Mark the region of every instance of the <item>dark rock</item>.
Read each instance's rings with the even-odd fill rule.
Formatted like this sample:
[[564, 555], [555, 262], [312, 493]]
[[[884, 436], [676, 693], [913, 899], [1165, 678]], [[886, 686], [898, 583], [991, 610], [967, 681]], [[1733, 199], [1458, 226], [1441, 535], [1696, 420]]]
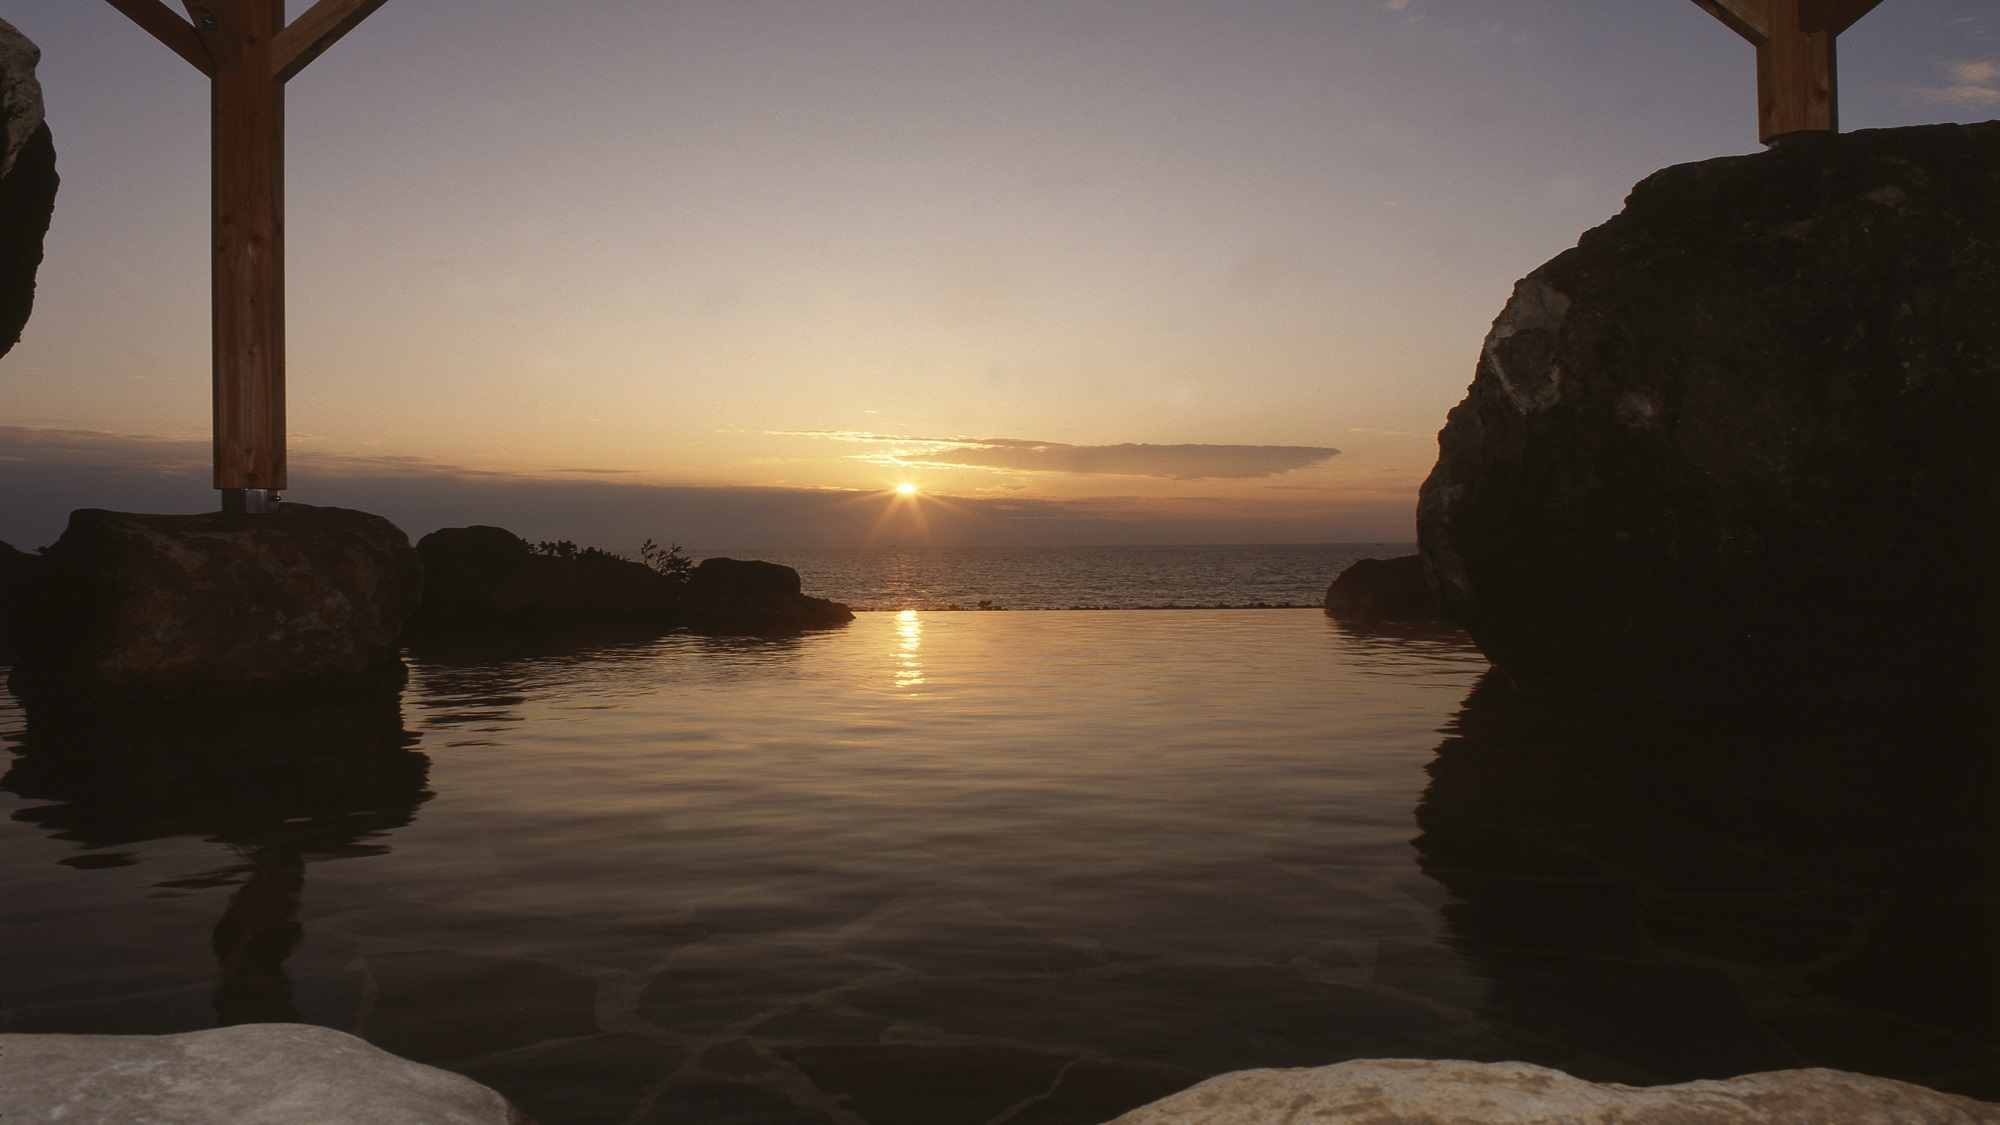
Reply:
[[4, 355], [18, 340], [32, 310], [36, 274], [43, 257], [43, 242], [50, 224], [58, 184], [52, 135], [44, 119], [42, 93], [34, 73], [41, 51], [13, 26], [0, 20], [0, 131], [0, 229], [0, 355]]
[[27, 554], [0, 542], [0, 660], [11, 660], [16, 650], [18, 629], [14, 619], [15, 592], [29, 581], [38, 564], [37, 556]]
[[1324, 612], [1337, 618], [1367, 621], [1440, 621], [1444, 619], [1437, 597], [1426, 581], [1420, 555], [1408, 555], [1385, 560], [1369, 558], [1359, 560], [1341, 572], [1328, 589], [1324, 603]]
[[782, 633], [841, 624], [853, 620], [853, 613], [843, 604], [802, 594], [800, 577], [793, 568], [758, 560], [739, 560], [717, 557], [701, 561], [688, 581], [682, 612], [689, 625], [699, 631], [721, 633]]
[[474, 638], [544, 640], [578, 632], [659, 632], [676, 626], [681, 586], [644, 565], [600, 552], [585, 552], [568, 558], [536, 554], [525, 540], [500, 527], [482, 526], [441, 529], [423, 537], [416, 545], [425, 567], [423, 599], [407, 630], [412, 639]]
[[334, 690], [400, 682], [405, 675], [396, 640], [421, 591], [421, 567], [403, 532], [380, 517], [351, 510], [288, 504], [272, 515], [140, 515], [80, 509], [15, 599], [21, 654], [10, 683], [23, 696], [79, 694], [145, 698], [203, 697]]
[[801, 594], [802, 580], [795, 569], [761, 560], [739, 560], [722, 557], [705, 559], [697, 566], [689, 581], [689, 591], [692, 596], [703, 598], [750, 598], [781, 597]]
[[425, 564], [424, 598], [407, 631], [411, 641], [421, 645], [556, 645], [652, 635], [684, 626], [719, 635], [784, 633], [842, 623], [853, 618], [845, 606], [801, 594], [800, 576], [791, 568], [763, 561], [711, 558], [697, 566], [685, 582], [600, 550], [570, 551], [562, 555], [541, 554], [514, 533], [490, 525], [442, 529], [423, 537], [416, 546]]
[[1752, 692], [1775, 676], [1847, 692], [1926, 682], [1983, 690], [1993, 667], [2000, 553], [2000, 122], [1856, 132], [1765, 152], [1667, 168], [1637, 185], [1622, 212], [1520, 282], [1488, 335], [1473, 384], [1440, 435], [1440, 459], [1421, 491], [1418, 516], [1422, 558], [1446, 610], [1523, 689], [1583, 695], [1723, 696]]

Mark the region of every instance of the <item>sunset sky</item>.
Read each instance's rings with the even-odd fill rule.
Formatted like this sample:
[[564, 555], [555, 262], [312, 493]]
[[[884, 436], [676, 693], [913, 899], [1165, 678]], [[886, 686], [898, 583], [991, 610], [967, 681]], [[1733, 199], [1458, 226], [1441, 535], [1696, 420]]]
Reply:
[[[418, 534], [445, 523], [488, 522], [627, 549], [647, 534], [705, 547], [846, 545], [927, 533], [942, 542], [1406, 541], [1445, 412], [1464, 394], [1482, 337], [1515, 280], [1614, 213], [1633, 182], [1667, 164], [1756, 150], [1752, 49], [1687, 0], [712, 0], [394, 0], [289, 85], [288, 160], [290, 500], [371, 507]], [[0, 373], [0, 538], [28, 548], [52, 540], [72, 506], [196, 511], [214, 505], [208, 486], [207, 88], [200, 75], [100, 0], [7, 0], [0, 15], [36, 41], [63, 181], [32, 322]], [[1840, 39], [1844, 129], [2000, 117], [2000, 10], [1989, 0], [1890, 0]], [[924, 526], [881, 518], [903, 482], [916, 484]]]

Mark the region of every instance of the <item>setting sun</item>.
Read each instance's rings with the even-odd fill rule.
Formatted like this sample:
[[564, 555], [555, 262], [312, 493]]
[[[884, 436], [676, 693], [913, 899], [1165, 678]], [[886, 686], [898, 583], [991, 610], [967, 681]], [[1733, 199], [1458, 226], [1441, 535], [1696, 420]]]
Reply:
[[895, 491], [903, 495], [914, 495], [917, 491], [917, 487], [911, 483], [902, 483], [897, 486]]

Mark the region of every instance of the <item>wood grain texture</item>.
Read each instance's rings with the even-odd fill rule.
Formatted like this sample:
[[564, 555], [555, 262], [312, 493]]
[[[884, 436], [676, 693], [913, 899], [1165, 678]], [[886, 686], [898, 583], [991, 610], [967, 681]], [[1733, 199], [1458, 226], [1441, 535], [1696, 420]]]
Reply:
[[1836, 51], [1836, 37], [1880, 4], [1881, 0], [1693, 0], [1755, 46], [1758, 83], [1758, 124], [1760, 140], [1768, 144], [1795, 135], [1838, 131]]
[[215, 72], [214, 64], [193, 27], [159, 0], [107, 0], [111, 5], [206, 75], [212, 76]]
[[1761, 45], [1768, 36], [1770, 24], [1770, 0], [1694, 0], [1697, 4], [1751, 43]]
[[276, 47], [274, 72], [279, 81], [288, 81], [325, 50], [385, 4], [387, 0], [319, 0], [315, 5], [278, 34]]
[[1835, 66], [1835, 33], [1829, 29], [1807, 30], [1808, 7], [1819, 7], [1817, 0], [1770, 0], [1769, 35], [1757, 49], [1760, 140], [1767, 143], [1791, 134], [1836, 131], [1838, 127]]
[[234, 0], [183, 0], [195, 32], [215, 66], [216, 73], [240, 70], [243, 64], [241, 44], [244, 32]]
[[242, 64], [238, 69], [218, 72], [212, 82], [214, 487], [283, 489], [286, 485], [284, 362], [283, 161], [283, 85], [273, 73], [273, 42], [283, 20], [282, 0], [204, 0], [209, 6], [229, 6]]
[[1880, 4], [1882, 0], [1819, 0], [1823, 12], [1815, 26], [1826, 29], [1836, 35], [1843, 33]]

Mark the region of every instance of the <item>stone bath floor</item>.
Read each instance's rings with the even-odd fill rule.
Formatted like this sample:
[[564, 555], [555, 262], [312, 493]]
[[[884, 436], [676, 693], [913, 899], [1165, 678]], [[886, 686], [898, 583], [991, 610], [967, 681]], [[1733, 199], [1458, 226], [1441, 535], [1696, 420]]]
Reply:
[[[1990, 1034], [1992, 956], [1975, 902], [1934, 896], [1914, 903], [1866, 886], [1833, 886], [1719, 840], [1662, 839], [1663, 825], [1593, 820], [1636, 870], [1654, 845], [1683, 858], [1651, 880], [1613, 881], [1565, 856], [1493, 845], [1484, 871], [1454, 870], [1448, 891], [1426, 877], [1330, 869], [1321, 857], [1278, 853], [1246, 858], [1226, 876], [1242, 889], [1236, 908], [1207, 918], [1135, 917], [1129, 945], [1090, 943], [981, 902], [853, 902], [818, 917], [772, 917], [768, 905], [707, 903], [647, 932], [611, 932], [579, 945], [560, 914], [484, 907], [476, 894], [452, 902], [390, 897], [358, 905], [337, 886], [366, 860], [299, 862], [266, 848], [210, 887], [166, 888], [137, 935], [131, 910], [30, 913], [0, 905], [0, 945], [9, 963], [96, 981], [87, 999], [8, 973], [5, 1030], [173, 1031], [238, 1020], [301, 1019], [353, 1032], [395, 1053], [467, 1074], [505, 1093], [543, 1122], [1097, 1123], [1220, 1071], [1256, 1066], [1308, 1066], [1351, 1057], [1525, 1058], [1590, 1078], [1643, 1084], [1803, 1065], [1839, 1066], [1991, 1098], [2000, 1087], [2000, 1062]], [[1432, 937], [1368, 936], [1365, 923], [1338, 940], [1226, 940], [1227, 959], [1202, 955], [1209, 938], [1259, 929], [1260, 905], [1302, 896], [1371, 902], [1369, 916], [1432, 920]], [[127, 973], [107, 972], [137, 941], [147, 950]], [[221, 920], [197, 906], [217, 903], [217, 889], [232, 896]], [[1690, 864], [1728, 861], [1728, 879]], [[276, 972], [257, 949], [288, 952]], [[348, 905], [316, 909], [322, 888]]]
[[[1832, 1066], [2000, 1101], [2000, 905], [1993, 769], [1985, 728], [1909, 720], [1798, 725], [1537, 713], [1482, 685], [1462, 700], [1447, 729], [1383, 760], [1429, 762], [1392, 809], [1324, 804], [1367, 778], [1313, 791], [1269, 830], [1206, 831], [1198, 804], [1168, 804], [1218, 756], [1148, 757], [1148, 770], [1186, 769], [1152, 797], [1129, 786], [1035, 834], [996, 832], [976, 802], [944, 822], [924, 811], [920, 848], [873, 820], [822, 815], [805, 834], [732, 836], [722, 781], [746, 774], [726, 745], [720, 774], [680, 774], [641, 796], [576, 812], [550, 778], [613, 797], [655, 767], [649, 755], [612, 781], [588, 772], [603, 762], [533, 748], [480, 758], [524, 710], [528, 693], [487, 676], [475, 690], [436, 690], [379, 713], [318, 712], [122, 727], [101, 717], [1, 723], [15, 751], [0, 788], [0, 1031], [153, 1034], [264, 1020], [316, 1022], [492, 1085], [544, 1123], [1090, 1125], [1224, 1071], [1384, 1056], [1534, 1061], [1593, 1080], [1654, 1084], [1802, 1066]], [[1267, 785], [1260, 765], [1243, 797], [1250, 820], [1305, 782]], [[1308, 753], [1286, 760], [1307, 779], [1356, 760]], [[1052, 799], [1036, 790], [1006, 806], [1008, 826]], [[897, 795], [933, 777], [898, 759]], [[1003, 775], [966, 790], [981, 802], [1008, 787]], [[673, 761], [698, 764], [702, 744], [689, 740]]]

